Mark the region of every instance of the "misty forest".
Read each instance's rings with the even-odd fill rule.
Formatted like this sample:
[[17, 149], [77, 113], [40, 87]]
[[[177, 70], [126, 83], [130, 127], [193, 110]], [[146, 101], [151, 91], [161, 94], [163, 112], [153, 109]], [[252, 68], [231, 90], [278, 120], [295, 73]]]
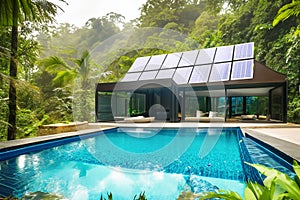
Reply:
[[[249, 42], [255, 42], [255, 59], [276, 71], [288, 75], [288, 121], [294, 123], [300, 123], [300, 17], [300, 0], [216, 0], [212, 1], [188, 0], [148, 0], [140, 7], [140, 17], [129, 22], [121, 14], [110, 12], [103, 16], [96, 16], [90, 19], [81, 28], [71, 24], [59, 24], [55, 22], [55, 17], [61, 8], [57, 5], [47, 1], [1, 0], [0, 11], [0, 140], [10, 140], [20, 138], [36, 136], [38, 127], [42, 125], [56, 123], [66, 123], [74, 121], [95, 121], [94, 110], [94, 103], [95, 83], [100, 82], [114, 82], [120, 80], [125, 74], [137, 57], [235, 44]], [[67, 5], [69, 0], [60, 0]]]

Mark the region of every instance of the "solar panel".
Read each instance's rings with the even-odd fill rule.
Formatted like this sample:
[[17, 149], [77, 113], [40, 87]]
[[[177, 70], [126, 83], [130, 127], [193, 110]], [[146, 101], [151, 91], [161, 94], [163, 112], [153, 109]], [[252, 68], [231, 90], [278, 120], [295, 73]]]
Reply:
[[251, 79], [253, 78], [253, 74], [254, 70], [253, 71], [254, 65], [254, 61], [252, 58], [251, 60], [237, 61], [233, 62], [231, 78], [231, 80], [236, 80]]
[[178, 84], [184, 84], [188, 83], [193, 67], [185, 67], [183, 68], [177, 68], [175, 73], [173, 77], [173, 80]]
[[235, 80], [249, 79], [253, 78], [254, 68], [254, 45], [253, 41], [248, 43], [227, 46], [182, 52], [150, 56], [137, 58], [128, 72], [121, 81], [124, 82], [129, 81], [146, 80], [173, 79], [177, 84], [181, 84], [192, 83], [190, 84], [213, 82]]
[[141, 72], [136, 72], [138, 73], [127, 73], [121, 81], [122, 82], [137, 81], [139, 78], [141, 74]]
[[178, 67], [191, 66], [193, 66], [195, 63], [199, 50], [193, 50], [195, 51], [191, 51], [183, 52], [183, 53], [182, 57], [178, 65]]
[[146, 56], [148, 57], [141, 57], [137, 58], [133, 64], [132, 65], [128, 72], [138, 72], [143, 71], [148, 62], [150, 58], [150, 56]]
[[156, 78], [157, 79], [165, 79], [172, 78], [175, 71], [174, 67], [173, 69], [160, 70], [157, 75]]
[[227, 81], [229, 80], [231, 66], [231, 62], [229, 62], [225, 63], [213, 64], [211, 72], [209, 79], [209, 82]]
[[176, 68], [178, 65], [180, 59], [182, 55], [181, 51], [180, 53], [176, 53], [168, 54], [165, 60], [164, 61], [162, 66], [161, 69], [174, 68]]
[[211, 64], [209, 65], [205, 65], [195, 66], [192, 73], [191, 77], [189, 81], [189, 83], [206, 83], [208, 80], [209, 75], [211, 68]]
[[207, 49], [201, 49], [199, 52], [198, 56], [196, 60], [195, 65], [209, 64], [213, 63], [214, 56], [215, 54], [216, 48], [209, 48]]
[[146, 71], [142, 73], [139, 79], [140, 80], [150, 80], [155, 79], [156, 75], [157, 75], [158, 71]]
[[254, 58], [254, 44], [252, 41], [251, 43], [247, 43], [235, 45], [234, 60], [246, 59], [253, 58]]
[[161, 54], [163, 55], [158, 55], [152, 56], [147, 64], [145, 69], [143, 70], [146, 71], [152, 70], [156, 70], [160, 69], [161, 66], [166, 56], [166, 54]]
[[225, 62], [232, 61], [233, 51], [234, 46], [232, 44], [231, 46], [227, 46], [217, 47], [216, 55], [215, 56], [214, 63], [223, 62]]

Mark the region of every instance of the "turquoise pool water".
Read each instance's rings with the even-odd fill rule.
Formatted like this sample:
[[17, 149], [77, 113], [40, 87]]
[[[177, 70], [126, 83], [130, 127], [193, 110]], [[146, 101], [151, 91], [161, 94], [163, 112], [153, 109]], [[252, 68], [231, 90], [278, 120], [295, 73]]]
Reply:
[[145, 191], [147, 198], [155, 200], [164, 199], [176, 199], [183, 190], [190, 190], [196, 192], [217, 190], [219, 188], [233, 190], [243, 194], [246, 177], [243, 166], [243, 162], [239, 145], [240, 141], [240, 129], [194, 129], [190, 128], [180, 129], [146, 129], [136, 128], [126, 129], [125, 128], [92, 134], [76, 139], [66, 140], [57, 146], [49, 143], [41, 144], [29, 150], [27, 148], [19, 150], [20, 155], [0, 162], [0, 195], [5, 196], [12, 194], [19, 197], [23, 196], [27, 192], [39, 191], [60, 194], [69, 199], [99, 199], [101, 194], [112, 192], [115, 199], [133, 199], [134, 195]]

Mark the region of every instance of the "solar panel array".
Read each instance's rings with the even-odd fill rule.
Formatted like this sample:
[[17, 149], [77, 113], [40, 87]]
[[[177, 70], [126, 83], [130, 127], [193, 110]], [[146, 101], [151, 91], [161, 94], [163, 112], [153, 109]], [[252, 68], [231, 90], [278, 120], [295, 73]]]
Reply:
[[127, 73], [121, 81], [122, 82], [127, 82], [143, 80], [173, 79], [178, 85], [185, 84], [191, 84], [237, 80], [252, 79], [254, 72], [254, 42], [211, 48], [175, 53], [150, 56], [137, 58]]

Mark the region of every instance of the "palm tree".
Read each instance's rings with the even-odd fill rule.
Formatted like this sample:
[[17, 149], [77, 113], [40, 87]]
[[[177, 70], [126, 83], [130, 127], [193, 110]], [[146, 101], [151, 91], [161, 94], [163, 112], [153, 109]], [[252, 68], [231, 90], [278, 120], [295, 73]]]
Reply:
[[[43, 0], [0, 0], [0, 25], [3, 26], [11, 27], [11, 34], [10, 63], [9, 70], [10, 74], [9, 95], [9, 100], [8, 104], [9, 108], [9, 112], [8, 123], [9, 123], [8, 130], [7, 139], [11, 140], [15, 139], [16, 135], [16, 120], [17, 100], [16, 93], [17, 93], [15, 80], [17, 79], [18, 52], [18, 31], [19, 27], [22, 23], [26, 21], [30, 21], [34, 23], [52, 22], [54, 21], [54, 17], [57, 13], [58, 9], [62, 9], [58, 6], [50, 2]], [[64, 0], [59, 1], [65, 2]]]
[[287, 4], [281, 7], [278, 12], [274, 20], [273, 21], [273, 26], [275, 26], [279, 23], [286, 20], [287, 19], [292, 16], [298, 16], [300, 13], [300, 0], [293, 0], [292, 3]]
[[62, 58], [56, 56], [52, 56], [41, 60], [39, 62], [40, 65], [45, 67], [46, 71], [47, 71], [52, 74], [56, 74], [53, 80], [53, 85], [56, 86], [64, 87], [73, 86], [72, 83], [78, 75], [79, 79], [80, 77], [81, 88], [84, 89], [88, 89], [89, 85], [89, 80], [91, 71], [90, 64], [90, 55], [89, 51], [85, 50], [82, 54], [80, 58], [72, 60], [75, 65], [73, 66], [68, 65]]
[[[82, 120], [89, 121], [91, 117], [90, 114], [90, 109], [91, 111], [88, 95], [86, 95], [90, 92], [91, 86], [92, 72], [90, 56], [90, 52], [86, 50], [81, 53], [81, 58], [72, 60], [75, 65], [71, 66], [69, 65], [61, 58], [54, 56], [49, 57], [39, 61], [40, 65], [45, 67], [46, 71], [55, 75], [54, 80], [53, 78], [52, 84], [56, 87], [73, 87], [77, 89], [73, 91], [77, 99], [74, 99], [81, 105], [73, 105], [73, 111], [77, 109], [80, 116], [78, 116], [78, 120]], [[75, 87], [74, 82], [76, 78]]]

